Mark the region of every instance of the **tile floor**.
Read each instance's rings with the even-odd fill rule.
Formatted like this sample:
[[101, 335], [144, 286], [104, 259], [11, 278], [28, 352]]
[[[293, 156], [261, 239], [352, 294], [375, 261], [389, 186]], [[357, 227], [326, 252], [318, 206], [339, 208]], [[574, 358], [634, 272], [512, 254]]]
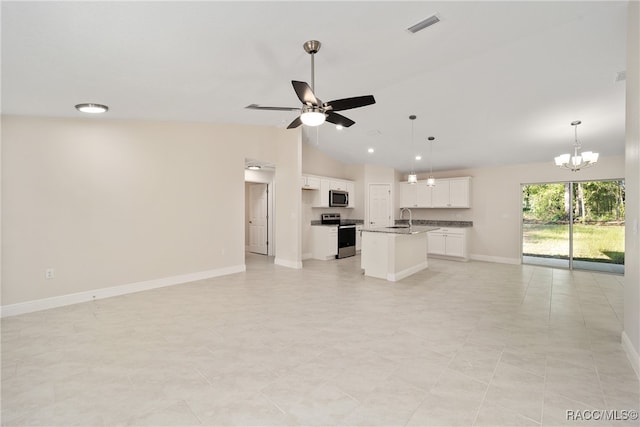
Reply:
[[248, 254], [248, 272], [3, 319], [2, 324], [2, 425], [9, 426], [173, 426], [177, 425], [264, 426], [472, 426], [637, 425], [637, 422], [570, 422], [566, 410], [639, 410], [639, 383], [620, 344], [623, 300], [622, 277], [598, 273], [572, 272], [544, 267], [430, 260], [430, 268], [396, 284], [360, 275], [359, 256], [330, 262], [306, 261], [302, 271], [274, 266], [269, 258]]

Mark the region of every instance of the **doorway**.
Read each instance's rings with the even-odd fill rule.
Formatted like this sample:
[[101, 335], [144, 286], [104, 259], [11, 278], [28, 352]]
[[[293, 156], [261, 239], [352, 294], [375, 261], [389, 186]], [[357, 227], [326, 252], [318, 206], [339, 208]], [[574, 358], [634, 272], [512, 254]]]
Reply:
[[625, 190], [624, 180], [605, 180], [601, 181], [572, 181], [541, 184], [522, 184], [522, 263], [564, 268], [607, 272], [620, 274], [624, 274], [624, 212]]
[[253, 183], [248, 185], [249, 191], [248, 216], [248, 251], [257, 254], [268, 255], [268, 201], [269, 185], [262, 183]]
[[244, 173], [245, 179], [245, 200], [244, 237], [245, 253], [250, 253], [258, 255], [266, 255], [272, 258], [275, 254], [275, 234], [274, 230], [275, 206], [275, 164], [251, 159], [245, 159], [245, 169]]

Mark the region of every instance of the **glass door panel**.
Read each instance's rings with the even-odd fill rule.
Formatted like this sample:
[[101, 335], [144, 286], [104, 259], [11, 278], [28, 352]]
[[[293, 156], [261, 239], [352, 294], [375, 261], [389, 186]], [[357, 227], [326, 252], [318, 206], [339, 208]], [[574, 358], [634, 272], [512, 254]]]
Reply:
[[569, 221], [571, 213], [570, 206], [570, 185], [562, 183], [555, 183], [551, 184], [530, 184], [522, 186], [523, 216], [522, 233], [522, 249], [523, 263], [543, 265], [566, 268], [570, 268], [570, 230]]
[[588, 182], [573, 182], [573, 189], [573, 268], [581, 269], [619, 273], [624, 273], [624, 181], [590, 181]]

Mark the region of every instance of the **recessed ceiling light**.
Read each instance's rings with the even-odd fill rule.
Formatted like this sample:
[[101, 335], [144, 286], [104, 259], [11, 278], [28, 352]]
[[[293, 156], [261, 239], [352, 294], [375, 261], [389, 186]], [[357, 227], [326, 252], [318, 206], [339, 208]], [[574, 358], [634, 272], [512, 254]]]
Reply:
[[343, 128], [343, 126], [341, 125], [336, 125], [336, 129], [338, 130], [342, 130]]
[[260, 170], [261, 168], [261, 166], [257, 165], [252, 165], [248, 166], [248, 169], [251, 170]]
[[423, 158], [419, 155], [416, 155], [415, 158], [415, 160], [420, 160]]
[[368, 148], [368, 153], [374, 153], [375, 149], [374, 151], [374, 148]]
[[85, 113], [96, 114], [103, 113], [108, 111], [108, 107], [105, 105], [93, 103], [83, 103], [75, 105], [75, 108], [79, 111]]

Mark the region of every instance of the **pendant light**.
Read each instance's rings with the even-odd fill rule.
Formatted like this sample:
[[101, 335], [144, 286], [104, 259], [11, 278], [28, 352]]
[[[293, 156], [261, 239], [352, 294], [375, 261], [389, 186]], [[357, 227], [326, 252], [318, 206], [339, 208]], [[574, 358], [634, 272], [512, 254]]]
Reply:
[[431, 136], [427, 138], [430, 143], [430, 152], [429, 156], [430, 172], [429, 176], [427, 180], [427, 186], [432, 187], [436, 186], [435, 185], [435, 179], [432, 173], [432, 152], [433, 142], [435, 139], [435, 137]]
[[574, 150], [573, 155], [568, 153], [555, 157], [554, 161], [556, 166], [570, 170], [574, 172], [594, 165], [598, 162], [599, 153], [595, 153], [590, 151], [580, 152], [581, 145], [578, 140], [577, 135], [577, 126], [581, 124], [581, 120], [577, 120], [570, 123], [574, 128], [575, 139], [574, 142]]
[[[411, 184], [416, 184], [417, 182], [417, 176], [415, 172], [415, 157], [416, 156], [412, 155], [412, 167], [411, 172], [408, 176], [408, 183]], [[414, 115], [410, 115], [409, 118], [411, 121], [411, 150], [413, 150], [414, 130], [414, 122], [416, 118], [416, 116]]]

